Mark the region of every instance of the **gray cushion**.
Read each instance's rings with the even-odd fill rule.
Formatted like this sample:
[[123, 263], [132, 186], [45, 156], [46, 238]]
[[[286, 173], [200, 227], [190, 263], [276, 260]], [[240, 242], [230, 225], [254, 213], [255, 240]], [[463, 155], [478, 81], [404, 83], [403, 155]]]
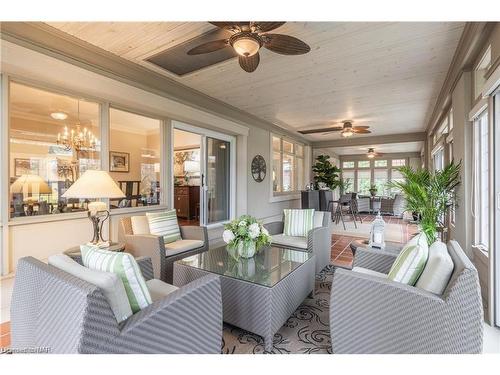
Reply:
[[287, 236], [286, 237], [283, 233], [281, 234], [272, 235], [272, 244], [275, 244], [283, 246], [303, 249], [307, 249], [308, 248], [307, 237]]
[[153, 302], [163, 298], [174, 291], [179, 290], [176, 286], [169, 284], [157, 279], [152, 279], [145, 282], [152, 298]]
[[166, 255], [169, 256], [174, 255], [191, 250], [199, 248], [203, 246], [204, 246], [204, 242], [200, 240], [177, 240], [177, 241], [165, 244]]
[[119, 276], [113, 273], [90, 269], [81, 265], [65, 254], [50, 255], [47, 263], [74, 276], [99, 287], [106, 298], [118, 322], [125, 320], [132, 315], [131, 307], [122, 281]]

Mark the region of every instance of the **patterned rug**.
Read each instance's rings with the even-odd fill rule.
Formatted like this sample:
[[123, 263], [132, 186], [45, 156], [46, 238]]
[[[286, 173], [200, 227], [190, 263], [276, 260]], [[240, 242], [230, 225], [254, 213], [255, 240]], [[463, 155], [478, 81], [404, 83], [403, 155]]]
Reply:
[[[314, 298], [306, 298], [278, 332], [274, 336], [272, 353], [279, 354], [322, 354], [331, 353], [331, 348], [329, 324], [329, 307], [331, 284], [334, 267], [329, 266], [316, 276], [316, 284]], [[228, 324], [224, 324], [222, 354], [250, 354], [265, 353], [263, 339], [259, 336]]]

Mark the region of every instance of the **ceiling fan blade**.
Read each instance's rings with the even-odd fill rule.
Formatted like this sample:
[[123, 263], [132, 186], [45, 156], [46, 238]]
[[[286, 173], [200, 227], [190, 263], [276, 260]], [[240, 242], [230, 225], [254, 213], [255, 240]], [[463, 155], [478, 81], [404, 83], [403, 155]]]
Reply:
[[258, 21], [256, 22], [252, 22], [252, 26], [255, 26], [258, 30], [256, 31], [261, 32], [268, 32], [278, 28], [279, 27], [286, 23], [287, 22], [262, 22]]
[[288, 35], [278, 34], [264, 34], [264, 47], [276, 53], [287, 55], [298, 55], [308, 53], [310, 49], [309, 45], [297, 38]]
[[219, 40], [212, 41], [205, 43], [193, 48], [186, 53], [189, 55], [195, 55], [208, 53], [216, 51], [224, 48], [228, 46], [228, 40], [226, 39], [223, 39]]
[[353, 128], [352, 131], [357, 134], [367, 134], [371, 133], [371, 131], [364, 129], [359, 129]]
[[240, 30], [243, 28], [249, 29], [250, 27], [250, 22], [248, 21], [236, 21], [234, 22], [208, 22], [211, 24], [220, 28], [226, 29], [229, 30], [233, 29]]
[[250, 73], [250, 72], [254, 72], [258, 66], [260, 61], [260, 57], [258, 51], [257, 53], [251, 56], [247, 57], [243, 56], [239, 56], [239, 63], [242, 69]]
[[321, 128], [317, 129], [301, 130], [297, 131], [302, 134], [308, 134], [321, 133], [325, 133], [337, 131], [341, 131], [342, 129], [342, 127], [335, 128], [334, 127], [330, 128]]
[[353, 129], [361, 129], [359, 130], [364, 129], [369, 129], [370, 126], [353, 126]]

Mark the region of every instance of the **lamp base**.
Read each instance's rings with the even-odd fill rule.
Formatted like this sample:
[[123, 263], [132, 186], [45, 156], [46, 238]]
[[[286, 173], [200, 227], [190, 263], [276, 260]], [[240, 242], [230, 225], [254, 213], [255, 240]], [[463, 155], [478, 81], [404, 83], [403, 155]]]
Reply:
[[88, 217], [91, 221], [93, 226], [94, 231], [92, 240], [90, 242], [91, 244], [99, 246], [100, 243], [108, 243], [110, 242], [103, 239], [102, 234], [102, 228], [104, 223], [109, 217], [109, 211], [104, 210], [102, 211], [88, 211]]

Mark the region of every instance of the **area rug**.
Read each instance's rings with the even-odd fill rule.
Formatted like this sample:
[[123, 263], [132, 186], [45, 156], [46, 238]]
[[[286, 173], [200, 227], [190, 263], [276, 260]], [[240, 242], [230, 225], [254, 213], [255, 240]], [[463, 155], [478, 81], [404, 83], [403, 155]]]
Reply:
[[[316, 276], [316, 282], [314, 298], [306, 298], [288, 320], [274, 336], [272, 353], [277, 354], [324, 354], [331, 353], [331, 346], [329, 324], [329, 306], [331, 285], [334, 267], [329, 266]], [[222, 354], [256, 354], [265, 352], [263, 339], [259, 336], [230, 325], [224, 323]]]
[[[345, 221], [346, 230], [343, 226], [341, 221], [338, 224], [332, 223], [332, 234], [338, 235], [358, 237], [365, 238], [369, 238], [372, 222], [365, 222], [361, 223], [357, 222], [357, 228], [355, 228], [353, 221]], [[397, 242], [403, 243], [406, 242], [406, 225], [391, 223], [386, 222], [385, 227], [384, 236], [386, 241]]]

